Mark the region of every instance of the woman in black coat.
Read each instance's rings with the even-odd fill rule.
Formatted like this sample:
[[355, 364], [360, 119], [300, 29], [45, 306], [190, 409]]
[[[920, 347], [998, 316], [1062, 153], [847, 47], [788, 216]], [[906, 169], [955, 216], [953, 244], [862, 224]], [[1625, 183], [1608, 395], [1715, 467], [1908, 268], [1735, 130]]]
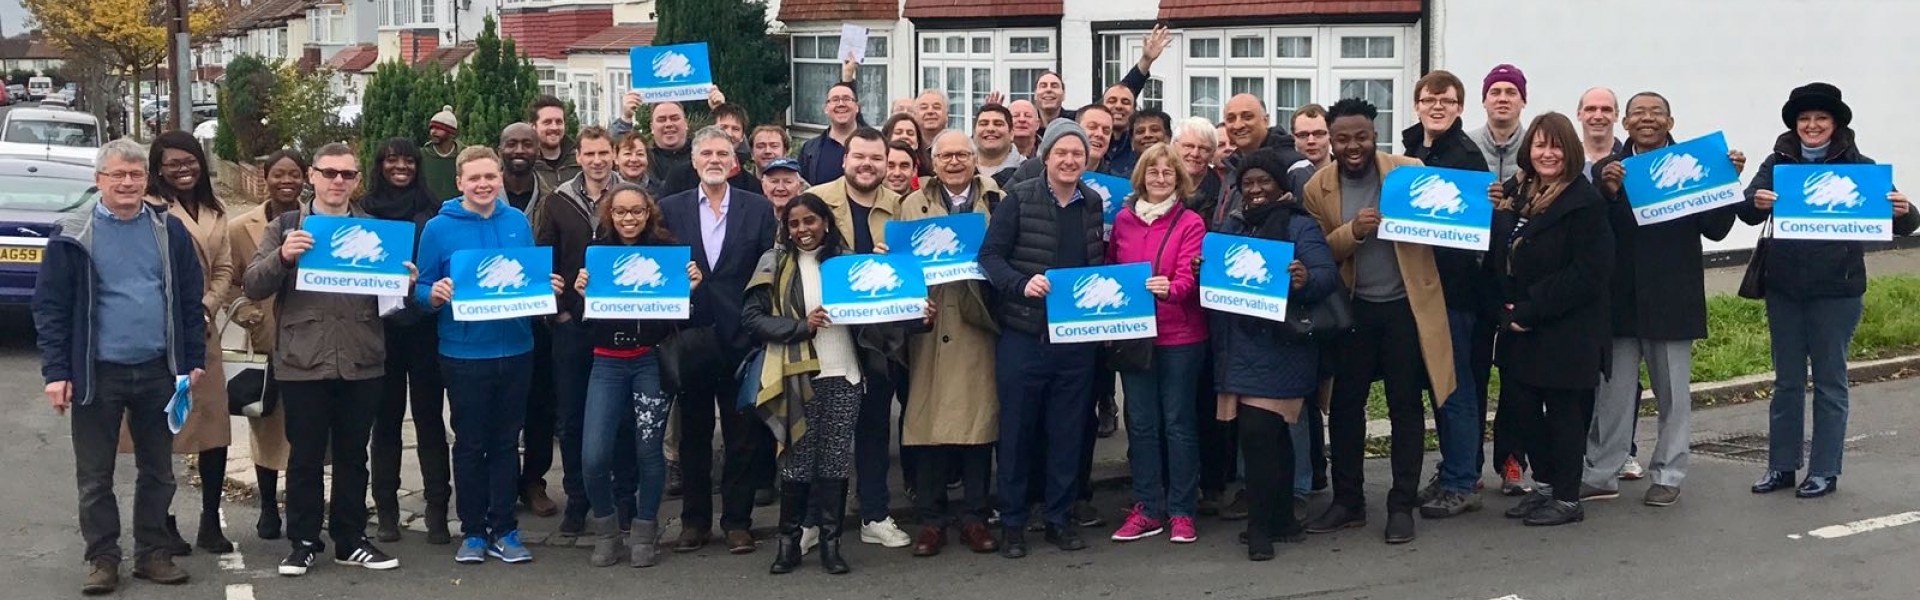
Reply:
[[[1795, 495], [1804, 498], [1822, 497], [1836, 490], [1849, 412], [1846, 352], [1862, 313], [1867, 280], [1861, 241], [1773, 240], [1762, 272], [1776, 378], [1770, 408], [1769, 469], [1751, 489], [1756, 495], [1794, 487], [1795, 472], [1802, 463], [1801, 447], [1805, 438], [1804, 409], [1810, 364], [1814, 388], [1814, 415], [1810, 470]], [[1779, 136], [1774, 150], [1754, 176], [1738, 216], [1751, 225], [1770, 220], [1775, 201], [1774, 166], [1782, 164], [1871, 164], [1875, 161], [1859, 153], [1850, 124], [1852, 114], [1835, 86], [1815, 82], [1792, 91], [1781, 113], [1788, 131]], [[1910, 235], [1920, 224], [1920, 214], [1913, 213], [1905, 194], [1894, 191], [1885, 200], [1893, 205], [1893, 234]]]
[[1595, 393], [1609, 353], [1608, 288], [1614, 260], [1614, 242], [1606, 206], [1598, 190], [1579, 173], [1581, 142], [1570, 119], [1556, 112], [1537, 117], [1527, 129], [1527, 145], [1520, 157], [1520, 173], [1503, 187], [1497, 183], [1490, 192], [1496, 202], [1491, 252], [1484, 264], [1499, 284], [1503, 309], [1495, 356], [1503, 380], [1498, 419], [1512, 422], [1521, 433], [1538, 481], [1552, 488], [1550, 496], [1538, 489], [1505, 515], [1524, 519], [1527, 525], [1551, 526], [1584, 520], [1579, 491]]

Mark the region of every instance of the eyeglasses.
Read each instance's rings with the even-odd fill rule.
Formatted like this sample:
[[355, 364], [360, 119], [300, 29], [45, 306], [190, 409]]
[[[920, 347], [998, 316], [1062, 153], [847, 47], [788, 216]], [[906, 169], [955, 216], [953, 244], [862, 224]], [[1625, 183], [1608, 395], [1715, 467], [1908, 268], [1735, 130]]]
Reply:
[[852, 104], [856, 102], [856, 98], [849, 96], [835, 96], [827, 98], [826, 102], [828, 105], [845, 104]]
[[639, 217], [644, 217], [650, 213], [645, 209], [614, 209], [609, 212], [614, 218]]
[[357, 170], [349, 170], [323, 169], [314, 170], [325, 179], [333, 180], [334, 179], [355, 180], [361, 173]]
[[1460, 105], [1461, 101], [1457, 99], [1450, 98], [1426, 97], [1417, 100], [1417, 104], [1422, 107], [1430, 108], [1435, 106], [1452, 107]]
[[170, 161], [162, 163], [161, 167], [165, 170], [177, 170], [197, 167], [199, 163], [195, 160], [189, 159], [188, 160]]
[[1324, 130], [1319, 130], [1315, 131], [1294, 131], [1294, 137], [1310, 139], [1328, 137], [1331, 132]]
[[974, 155], [970, 152], [947, 152], [935, 155], [936, 159], [943, 162], [958, 162], [972, 157]]
[[100, 172], [99, 175], [104, 177], [108, 180], [117, 182], [124, 181], [139, 181], [147, 179], [148, 173], [142, 170], [130, 170], [128, 171]]

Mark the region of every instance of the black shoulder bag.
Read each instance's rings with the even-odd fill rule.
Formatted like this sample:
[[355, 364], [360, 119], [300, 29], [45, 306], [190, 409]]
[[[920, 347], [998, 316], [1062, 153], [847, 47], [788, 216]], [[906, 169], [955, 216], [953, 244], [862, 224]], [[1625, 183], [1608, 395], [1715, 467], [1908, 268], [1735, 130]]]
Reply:
[[[1103, 357], [1108, 367], [1120, 372], [1144, 372], [1152, 369], [1156, 338], [1141, 338], [1127, 340], [1109, 341], [1102, 349]], [[1176, 204], [1164, 218], [1169, 219], [1168, 229], [1151, 261], [1150, 274], [1158, 275], [1157, 265], [1170, 238], [1180, 213], [1185, 207]]]
[[[1284, 322], [1291, 336], [1325, 341], [1335, 337], [1351, 328], [1353, 321], [1348, 291], [1343, 283], [1336, 282], [1335, 289], [1319, 302], [1310, 304], [1289, 302]], [[1282, 222], [1280, 226], [1280, 241], [1291, 241], [1290, 222]], [[1290, 221], [1295, 215], [1289, 210], [1283, 217]]]
[[1770, 248], [1773, 241], [1773, 232], [1772, 217], [1769, 216], [1763, 231], [1752, 252], [1742, 279], [1737, 291], [1739, 297], [1751, 299], [1764, 299], [1766, 292], [1765, 275]]

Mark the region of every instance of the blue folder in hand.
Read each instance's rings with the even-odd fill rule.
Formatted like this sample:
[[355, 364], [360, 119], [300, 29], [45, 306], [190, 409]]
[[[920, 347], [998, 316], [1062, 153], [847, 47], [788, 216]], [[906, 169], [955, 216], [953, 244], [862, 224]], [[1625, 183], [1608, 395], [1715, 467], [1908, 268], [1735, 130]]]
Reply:
[[188, 376], [176, 376], [176, 381], [174, 394], [166, 406], [167, 423], [172, 433], [177, 434], [181, 431], [186, 423], [192, 407], [192, 400]]

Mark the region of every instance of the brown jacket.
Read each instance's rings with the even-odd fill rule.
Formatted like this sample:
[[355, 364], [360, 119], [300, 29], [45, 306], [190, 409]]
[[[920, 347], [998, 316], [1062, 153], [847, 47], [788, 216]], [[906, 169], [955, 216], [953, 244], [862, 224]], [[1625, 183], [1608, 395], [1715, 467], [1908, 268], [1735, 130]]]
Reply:
[[[1443, 404], [1456, 386], [1454, 372], [1450, 331], [1443, 290], [1430, 246], [1374, 240], [1356, 241], [1351, 225], [1343, 219], [1340, 168], [1322, 169], [1308, 181], [1305, 190], [1304, 208], [1315, 217], [1324, 231], [1334, 259], [1338, 263], [1343, 282], [1351, 291], [1355, 280], [1353, 257], [1361, 243], [1390, 243], [1394, 245], [1409, 303], [1414, 313], [1422, 356], [1425, 363], [1436, 406]], [[1376, 160], [1382, 181], [1394, 168], [1423, 164], [1417, 159], [1376, 152]], [[1399, 339], [1388, 343], [1402, 343]]]
[[[295, 289], [298, 267], [283, 263], [278, 253], [285, 236], [281, 218], [268, 221], [258, 250], [242, 277], [245, 296], [256, 301], [271, 297], [276, 298], [276, 336], [272, 362], [276, 381], [348, 380], [358, 381], [383, 377], [385, 364], [385, 327], [374, 296], [304, 291]], [[351, 217], [370, 218], [354, 204], [348, 209]], [[309, 204], [300, 211], [301, 218], [313, 214]]]
[[[238, 298], [232, 324], [245, 328], [254, 353], [271, 356], [275, 339], [274, 298], [270, 297], [256, 301], [244, 297], [241, 290], [245, 267], [250, 265], [264, 238], [267, 223], [279, 215], [281, 211], [272, 211], [269, 204], [264, 203], [231, 219], [229, 226], [229, 238], [234, 263], [240, 270], [233, 279], [233, 297]], [[256, 464], [280, 471], [286, 470], [290, 447], [284, 433], [285, 410], [277, 410], [264, 417], [249, 419], [251, 454]]]
[[[998, 404], [995, 389], [995, 345], [999, 333], [985, 302], [983, 281], [960, 281], [929, 287], [929, 300], [937, 308], [931, 330], [911, 336], [907, 344], [909, 363], [908, 402], [904, 415], [902, 445], [976, 445], [997, 442], [998, 426]], [[931, 195], [926, 187], [904, 198], [892, 218], [903, 221], [948, 216], [948, 202], [938, 183], [933, 183]], [[973, 212], [986, 215], [1003, 194], [989, 177], [975, 177]], [[875, 243], [884, 244], [884, 224], [875, 228]]]
[[[841, 235], [844, 247], [850, 250], [854, 248], [853, 212], [850, 207], [851, 201], [846, 176], [836, 180], [813, 186], [803, 192], [817, 195], [830, 207]], [[883, 186], [876, 188], [876, 198], [868, 219], [868, 224], [876, 243], [881, 243], [885, 223], [893, 218], [900, 206], [901, 196]]]
[[[173, 449], [176, 454], [194, 454], [207, 450], [229, 446], [231, 439], [224, 371], [224, 362], [216, 328], [209, 326], [207, 330], [206, 356], [204, 372], [191, 391], [193, 405], [186, 424], [179, 434], [175, 435]], [[202, 210], [197, 220], [178, 205], [168, 206], [165, 200], [149, 196], [146, 200], [155, 207], [166, 207], [167, 212], [181, 221], [191, 235], [204, 274], [205, 288], [202, 304], [209, 321], [224, 308], [230, 293], [234, 269], [230, 256], [227, 218], [210, 210]], [[120, 451], [131, 452], [131, 444], [123, 429]]]

